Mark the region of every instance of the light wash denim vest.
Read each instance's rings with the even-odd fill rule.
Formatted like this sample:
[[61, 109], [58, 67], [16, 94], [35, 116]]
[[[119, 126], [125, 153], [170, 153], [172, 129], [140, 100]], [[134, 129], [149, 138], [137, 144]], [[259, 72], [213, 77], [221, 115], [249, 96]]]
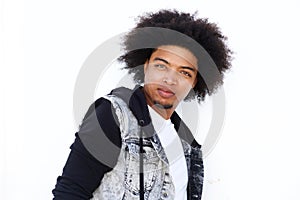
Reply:
[[[139, 200], [139, 135], [142, 130], [133, 114], [125, 102], [120, 98], [112, 95], [108, 95], [104, 98], [110, 100], [116, 112], [116, 115], [119, 121], [122, 141], [122, 144], [117, 163], [113, 170], [105, 174], [99, 187], [94, 191], [92, 200]], [[168, 160], [156, 133], [152, 137], [143, 139], [143, 147], [144, 151], [143, 155], [144, 163], [144, 196], [145, 200], [156, 200], [163, 199], [170, 200], [174, 199], [175, 192], [172, 178], [169, 173]], [[181, 138], [181, 140], [187, 164], [187, 168], [189, 172], [188, 199], [200, 200], [201, 198], [203, 179], [203, 166], [201, 150], [193, 147]]]

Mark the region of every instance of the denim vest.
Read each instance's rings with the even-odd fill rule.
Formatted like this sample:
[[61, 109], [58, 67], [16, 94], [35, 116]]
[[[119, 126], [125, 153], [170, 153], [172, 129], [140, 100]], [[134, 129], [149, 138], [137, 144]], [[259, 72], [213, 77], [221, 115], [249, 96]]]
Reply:
[[[115, 200], [138, 200], [139, 198], [139, 145], [139, 137], [142, 129], [137, 120], [125, 102], [119, 97], [112, 95], [108, 95], [104, 97], [111, 101], [119, 121], [122, 141], [122, 144], [117, 163], [113, 170], [105, 174], [99, 187], [94, 191], [92, 200], [114, 199]], [[143, 140], [144, 177], [144, 200], [154, 200], [163, 199], [170, 200], [174, 199], [175, 192], [172, 178], [169, 173], [168, 160], [156, 133], [149, 137], [145, 137]], [[193, 147], [183, 139], [181, 139], [188, 171], [188, 178], [189, 178], [187, 190], [188, 200], [200, 200], [202, 192], [203, 180], [204, 173], [203, 168], [202, 153], [199, 145]]]

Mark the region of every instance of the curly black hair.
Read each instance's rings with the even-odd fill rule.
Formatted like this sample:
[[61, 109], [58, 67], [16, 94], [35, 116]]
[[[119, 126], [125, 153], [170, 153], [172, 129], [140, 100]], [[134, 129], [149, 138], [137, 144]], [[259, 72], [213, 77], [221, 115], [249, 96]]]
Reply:
[[163, 9], [155, 13], [147, 13], [143, 16], [139, 16], [139, 21], [136, 26], [123, 39], [123, 46], [125, 53], [124, 55], [120, 56], [118, 60], [125, 62], [126, 66], [124, 68], [129, 70], [129, 74], [133, 74], [134, 81], [139, 84], [144, 82], [144, 71], [143, 64], [149, 59], [151, 55], [159, 46], [166, 45], [177, 45], [188, 49], [196, 56], [198, 63], [197, 83], [184, 100], [188, 100], [197, 98], [198, 102], [204, 101], [206, 94], [210, 95], [216, 91], [219, 86], [223, 84], [224, 74], [231, 66], [231, 56], [232, 52], [228, 47], [226, 43], [227, 37], [223, 35], [215, 23], [210, 23], [207, 18], [199, 19], [196, 18], [196, 14], [183, 13], [176, 10], [167, 10]]

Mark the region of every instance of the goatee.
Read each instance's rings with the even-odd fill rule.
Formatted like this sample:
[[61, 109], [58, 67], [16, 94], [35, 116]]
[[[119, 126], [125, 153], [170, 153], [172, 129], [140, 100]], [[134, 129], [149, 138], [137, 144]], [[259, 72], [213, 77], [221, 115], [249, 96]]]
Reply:
[[164, 109], [170, 109], [174, 106], [171, 104], [169, 104], [163, 105], [156, 101], [152, 102], [155, 103], [153, 104], [159, 108]]

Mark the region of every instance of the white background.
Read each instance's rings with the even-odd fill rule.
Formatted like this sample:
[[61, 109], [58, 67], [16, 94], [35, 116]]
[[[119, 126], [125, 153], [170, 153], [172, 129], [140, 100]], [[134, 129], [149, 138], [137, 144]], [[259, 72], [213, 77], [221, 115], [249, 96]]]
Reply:
[[73, 114], [73, 92], [77, 76], [84, 61], [93, 50], [106, 40], [133, 27], [135, 17], [146, 11], [155, 11], [161, 8], [176, 8], [182, 11], [193, 12], [198, 10], [198, 17], [207, 17], [212, 22], [216, 22], [228, 38], [228, 44], [235, 53], [232, 70], [226, 75], [224, 87], [226, 98], [226, 117], [221, 136], [214, 150], [205, 160], [205, 180], [203, 200], [263, 200], [267, 199], [278, 200], [300, 200], [300, 194], [299, 127], [300, 98], [299, 91], [299, 47], [300, 43], [299, 12], [299, 4], [296, 0], [276, 1], [201, 0], [177, 1], [154, 0], [150, 1], [93, 1], [89, 0], [81, 1], [2, 0], [0, 6], [1, 18], [0, 67], [0, 199], [10, 200], [23, 199], [29, 200], [52, 199], [51, 192], [64, 165], [77, 128]]

